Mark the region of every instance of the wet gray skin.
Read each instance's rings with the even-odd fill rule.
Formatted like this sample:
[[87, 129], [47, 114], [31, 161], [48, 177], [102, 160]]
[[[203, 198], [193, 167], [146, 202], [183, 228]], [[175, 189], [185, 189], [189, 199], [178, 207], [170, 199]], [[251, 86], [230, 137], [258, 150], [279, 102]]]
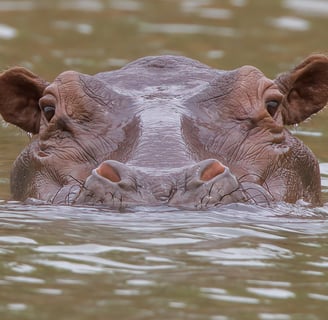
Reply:
[[167, 205], [200, 209], [236, 202], [267, 204], [277, 201], [295, 202], [300, 199], [316, 204], [320, 203], [320, 178], [318, 162], [310, 150], [283, 126], [301, 122], [324, 107], [328, 99], [328, 58], [324, 55], [312, 55], [293, 69], [271, 80], [255, 67], [246, 66], [230, 71], [217, 70], [185, 57], [167, 56], [141, 58], [119, 70], [101, 73], [91, 76], [72, 71], [63, 72], [51, 84], [23, 68], [12, 68], [0, 75], [0, 111], [4, 119], [33, 134], [32, 142], [23, 150], [14, 163], [11, 178], [11, 188], [13, 199], [24, 201], [31, 198], [54, 204], [103, 205], [115, 208], [138, 205]]

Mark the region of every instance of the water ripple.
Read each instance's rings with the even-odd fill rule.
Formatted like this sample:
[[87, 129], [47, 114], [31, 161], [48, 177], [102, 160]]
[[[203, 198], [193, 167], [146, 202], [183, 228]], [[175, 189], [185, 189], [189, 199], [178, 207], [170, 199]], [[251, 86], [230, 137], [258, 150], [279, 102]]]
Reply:
[[230, 19], [233, 15], [232, 11], [227, 9], [211, 8], [204, 8], [199, 11], [199, 13], [200, 17], [210, 19]]
[[259, 244], [257, 248], [232, 248], [216, 249], [201, 251], [188, 251], [188, 254], [192, 256], [196, 256], [205, 258], [214, 264], [229, 266], [247, 266], [260, 267], [271, 266], [274, 264], [271, 262], [262, 260], [283, 259], [290, 259], [294, 257], [293, 253], [289, 250], [281, 248], [277, 246], [266, 244]]
[[259, 319], [262, 320], [290, 320], [291, 318], [291, 316], [287, 314], [277, 313], [260, 313], [259, 315]]
[[81, 274], [92, 274], [104, 272], [105, 270], [101, 267], [96, 266], [92, 266], [84, 264], [72, 263], [67, 261], [51, 260], [39, 259], [35, 259], [34, 263], [54, 268], [59, 269], [70, 271], [74, 273]]
[[39, 284], [43, 284], [45, 281], [41, 279], [32, 277], [14, 276], [8, 276], [4, 278], [7, 279], [5, 280], [16, 282], [30, 283]]
[[308, 15], [320, 16], [324, 16], [328, 15], [328, 2], [325, 0], [284, 0], [283, 5], [287, 8], [289, 8], [296, 11], [296, 12], [300, 12], [305, 14]]
[[139, 11], [142, 7], [141, 3], [139, 1], [129, 0], [111, 0], [110, 3], [110, 7], [116, 10], [123, 11]]
[[328, 295], [325, 295], [313, 293], [309, 293], [308, 296], [312, 299], [324, 301], [328, 301]]
[[89, 243], [88, 244], [74, 245], [63, 245], [55, 246], [57, 245], [41, 246], [33, 249], [38, 252], [49, 253], [81, 253], [86, 254], [91, 253], [95, 254], [99, 253], [115, 251], [116, 252], [145, 252], [147, 251], [141, 249], [124, 247], [112, 246], [106, 246], [97, 244], [93, 244]]
[[34, 240], [26, 237], [18, 236], [0, 236], [0, 242], [11, 244], [36, 244], [38, 243]]
[[238, 238], [247, 236], [248, 237], [256, 237], [264, 239], [283, 239], [284, 237], [276, 235], [266, 232], [262, 232], [254, 230], [244, 228], [240, 227], [239, 228], [231, 227], [213, 227], [210, 226], [206, 227], [194, 228], [190, 231], [203, 234], [204, 235], [209, 236], [212, 238], [223, 239], [227, 239]]
[[12, 39], [16, 37], [17, 33], [16, 29], [13, 28], [7, 25], [1, 24], [0, 25], [0, 37], [1, 39], [5, 39], [7, 40]]
[[111, 259], [85, 255], [59, 254], [60, 257], [78, 261], [80, 261], [97, 264], [98, 266], [111, 267], [116, 269], [120, 271], [129, 270], [142, 271], [159, 270], [176, 268], [176, 266], [172, 264], [168, 265], [169, 264], [163, 265], [146, 265], [142, 264], [138, 265], [134, 264], [119, 262]]
[[228, 295], [222, 294], [218, 294], [208, 293], [204, 292], [203, 295], [210, 299], [227, 302], [245, 304], [258, 304], [260, 301], [256, 298], [242, 296]]
[[98, 12], [104, 9], [103, 5], [100, 1], [96, 0], [91, 1], [87, 0], [67, 0], [64, 2], [60, 2], [60, 8], [63, 10], [72, 10], [87, 11], [91, 11]]
[[285, 29], [293, 31], [304, 31], [309, 30], [310, 26], [310, 23], [306, 20], [299, 18], [295, 17], [291, 17], [283, 16], [285, 17], [280, 17], [275, 19], [271, 19], [270, 22], [271, 25], [282, 29]]
[[30, 1], [20, 0], [22, 1], [1, 1], [0, 4], [0, 11], [28, 11], [34, 9], [35, 7], [34, 3], [33, 3]]
[[234, 29], [229, 27], [220, 27], [208, 26], [192, 24], [167, 24], [163, 23], [163, 24], [150, 23], [142, 22], [140, 25], [140, 31], [144, 33], [153, 33], [176, 34], [202, 34], [218, 36], [231, 37], [235, 37], [240, 34]]
[[139, 243], [141, 243], [153, 245], [160, 245], [164, 246], [169, 245], [174, 245], [189, 244], [201, 242], [203, 240], [188, 238], [182, 238], [176, 237], [178, 238], [158, 238], [138, 239], [130, 240], [128, 241]]
[[254, 294], [259, 295], [266, 298], [282, 299], [293, 298], [295, 297], [295, 294], [292, 292], [288, 290], [283, 289], [271, 288], [247, 288], [247, 291]]

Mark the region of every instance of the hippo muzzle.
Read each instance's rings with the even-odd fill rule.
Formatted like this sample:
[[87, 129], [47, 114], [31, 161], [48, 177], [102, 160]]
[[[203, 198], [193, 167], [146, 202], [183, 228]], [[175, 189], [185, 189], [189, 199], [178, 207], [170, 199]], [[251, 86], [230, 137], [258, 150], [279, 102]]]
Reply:
[[134, 205], [166, 205], [178, 207], [202, 209], [230, 203], [241, 202], [268, 203], [272, 201], [272, 197], [265, 189], [261, 188], [257, 185], [251, 186], [243, 186], [230, 171], [231, 170], [215, 159], [207, 159], [196, 164], [172, 170], [153, 171], [153, 169], [131, 166], [112, 160], [108, 160], [102, 163], [96, 168], [88, 178], [73, 202], [75, 204], [91, 204], [103, 205], [118, 208]]

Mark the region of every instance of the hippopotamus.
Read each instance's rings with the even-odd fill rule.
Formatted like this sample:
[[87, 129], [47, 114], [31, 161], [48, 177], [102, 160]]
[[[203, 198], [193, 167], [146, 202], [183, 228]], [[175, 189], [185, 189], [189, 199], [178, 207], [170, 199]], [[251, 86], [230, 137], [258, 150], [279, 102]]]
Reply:
[[49, 82], [23, 67], [13, 67], [0, 74], [0, 112], [4, 120], [19, 127], [31, 135], [31, 141], [15, 160], [11, 175], [11, 187], [12, 199], [23, 201], [37, 199], [45, 203], [63, 205], [98, 205], [113, 208], [166, 205], [181, 208], [205, 209], [233, 203], [268, 204], [279, 202], [296, 203], [299, 199], [315, 205], [320, 204], [320, 175], [318, 161], [308, 147], [290, 133], [286, 126], [298, 124], [326, 106], [328, 101], [328, 57], [323, 54], [312, 54], [295, 67], [271, 80], [254, 66], [242, 66], [230, 71], [215, 69], [189, 58], [169, 55], [141, 58], [128, 64], [121, 69], [89, 75], [73, 71], [66, 71], [58, 75], [53, 82]]

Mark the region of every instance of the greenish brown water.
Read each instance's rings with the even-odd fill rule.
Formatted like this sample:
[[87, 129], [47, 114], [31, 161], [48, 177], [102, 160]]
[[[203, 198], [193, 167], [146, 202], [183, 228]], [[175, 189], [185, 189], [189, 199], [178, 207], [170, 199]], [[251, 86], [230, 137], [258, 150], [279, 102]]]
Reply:
[[[4, 201], [0, 206], [0, 319], [79, 319], [116, 319], [135, 320], [139, 319], [280, 320], [327, 320], [328, 303], [328, 205], [321, 208], [308, 208], [304, 206], [280, 204], [271, 208], [237, 205], [201, 212], [159, 208], [139, 207], [123, 214], [114, 211], [91, 208], [29, 206]], [[324, 0], [126, 0], [12, 0], [0, 1], [0, 68], [5, 69], [14, 65], [26, 66], [49, 81], [65, 70], [72, 69], [91, 74], [120, 67], [128, 62], [147, 55], [178, 54], [197, 59], [215, 68], [230, 69], [246, 64], [256, 65], [270, 77], [288, 69], [307, 55], [314, 52], [328, 52], [328, 2]], [[309, 146], [319, 159], [322, 171], [323, 195], [327, 200], [328, 175], [327, 128], [328, 112], [327, 109], [306, 123], [290, 129]], [[9, 200], [9, 175], [12, 162], [29, 139], [27, 135], [12, 126], [0, 124], [0, 199]]]

